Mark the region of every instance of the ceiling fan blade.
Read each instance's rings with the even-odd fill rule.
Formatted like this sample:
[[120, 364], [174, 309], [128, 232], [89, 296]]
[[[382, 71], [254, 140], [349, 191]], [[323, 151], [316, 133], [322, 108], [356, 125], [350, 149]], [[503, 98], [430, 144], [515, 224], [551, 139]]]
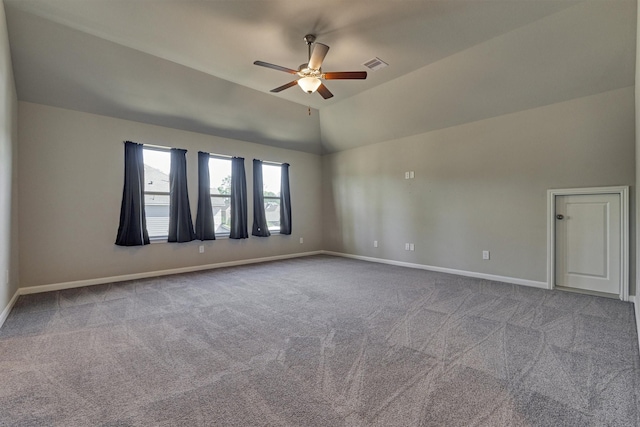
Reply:
[[367, 71], [351, 71], [349, 72], [331, 72], [323, 73], [322, 77], [328, 80], [337, 79], [366, 79], [367, 75]]
[[275, 93], [280, 92], [297, 84], [297, 80], [295, 80], [286, 84], [271, 90], [270, 92], [271, 92]]
[[333, 97], [333, 95], [324, 84], [320, 84], [320, 85], [317, 90], [318, 93], [325, 99], [327, 99]]
[[310, 69], [319, 70], [326, 55], [329, 49], [329, 46], [319, 43], [314, 43], [314, 47], [309, 61], [308, 66]]
[[268, 68], [270, 68], [275, 70], [282, 71], [286, 72], [290, 74], [297, 74], [297, 71], [286, 67], [279, 66], [274, 64], [268, 63], [261, 61], [256, 61], [255, 60], [254, 65], [262, 66]]

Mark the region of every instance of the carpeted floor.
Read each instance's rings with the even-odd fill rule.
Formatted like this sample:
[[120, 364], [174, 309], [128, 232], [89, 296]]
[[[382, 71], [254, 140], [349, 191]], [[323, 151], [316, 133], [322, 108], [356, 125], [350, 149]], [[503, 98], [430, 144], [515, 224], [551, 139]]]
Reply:
[[0, 333], [0, 425], [15, 426], [561, 426], [639, 426], [640, 362], [632, 304], [615, 300], [557, 291], [553, 292], [488, 281], [325, 256], [320, 256], [97, 286], [20, 297]]

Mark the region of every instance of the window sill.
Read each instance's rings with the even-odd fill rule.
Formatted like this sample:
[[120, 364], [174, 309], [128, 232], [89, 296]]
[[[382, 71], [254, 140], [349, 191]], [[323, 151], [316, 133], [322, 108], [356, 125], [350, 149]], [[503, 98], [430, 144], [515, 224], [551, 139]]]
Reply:
[[[159, 244], [168, 243], [168, 236], [164, 236], [162, 237], [154, 237], [149, 239], [151, 244]], [[234, 240], [230, 238], [230, 234], [225, 234], [223, 235], [216, 235], [216, 240]], [[270, 236], [284, 236], [284, 234], [281, 234], [280, 231], [270, 231]], [[196, 238], [191, 242], [199, 242], [201, 243], [215, 241], [213, 240], [206, 240], [202, 241]], [[260, 236], [256, 236], [251, 235], [248, 237], [253, 238]], [[188, 241], [183, 243], [189, 243]]]
[[[150, 238], [150, 244], [175, 243], [176, 242], [168, 242], [168, 238], [169, 237], [165, 236], [163, 237], [158, 237]], [[225, 234], [223, 235], [215, 235], [216, 239], [214, 240], [225, 240], [230, 238], [230, 234]], [[213, 241], [211, 240], [206, 240], [202, 241], [196, 238], [191, 242], [202, 242]], [[190, 243], [188, 242], [182, 242], [185, 243]]]

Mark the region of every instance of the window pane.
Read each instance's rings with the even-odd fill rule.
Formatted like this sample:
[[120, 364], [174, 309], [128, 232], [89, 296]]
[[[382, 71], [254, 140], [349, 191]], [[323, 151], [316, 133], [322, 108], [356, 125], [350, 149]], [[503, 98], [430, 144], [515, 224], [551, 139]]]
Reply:
[[224, 234], [230, 234], [230, 221], [231, 217], [230, 208], [230, 197], [211, 196], [211, 201], [212, 205], [215, 229], [215, 235]]
[[272, 232], [276, 231], [276, 232], [280, 231], [280, 200], [277, 198], [265, 198], [264, 203], [266, 218], [269, 230]]
[[150, 238], [159, 237], [164, 237], [168, 236], [169, 220], [169, 195], [145, 195], [145, 209], [147, 229]]
[[280, 197], [281, 177], [281, 166], [262, 164], [263, 178], [263, 186], [264, 196], [273, 196]]
[[210, 194], [230, 194], [231, 178], [231, 159], [210, 158], [209, 163], [210, 185]]
[[[169, 221], [169, 194], [170, 151], [164, 151], [143, 149], [144, 168], [145, 178], [145, 209], [147, 229], [150, 238], [164, 237], [168, 236]], [[147, 192], [163, 192], [167, 195], [159, 195], [147, 194]]]
[[169, 182], [170, 164], [171, 164], [169, 151], [163, 151], [144, 149], [143, 152], [145, 180], [145, 192], [149, 191], [160, 192], [169, 192]]

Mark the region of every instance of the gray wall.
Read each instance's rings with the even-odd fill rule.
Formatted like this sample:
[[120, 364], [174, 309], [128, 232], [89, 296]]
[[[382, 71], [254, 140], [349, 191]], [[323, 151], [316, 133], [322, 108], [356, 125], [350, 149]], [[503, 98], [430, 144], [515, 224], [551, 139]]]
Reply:
[[[399, 139], [392, 140], [328, 155], [323, 158], [323, 192], [324, 248], [332, 251], [536, 281], [546, 282], [546, 193], [547, 189], [620, 185], [634, 185], [635, 179], [634, 86]], [[415, 180], [404, 180], [404, 171], [415, 171]], [[482, 250], [491, 250], [491, 261], [482, 261]], [[415, 252], [404, 251], [406, 242], [415, 243]], [[373, 248], [373, 240], [378, 240], [379, 248]]]
[[17, 99], [13, 75], [8, 40], [4, 4], [0, 2], [0, 101], [0, 155], [0, 313], [4, 310], [15, 293], [19, 284], [18, 259], [18, 225], [17, 170], [18, 155], [17, 118]]
[[[321, 250], [321, 243], [321, 157], [317, 155], [195, 133], [24, 102], [19, 102], [20, 125], [19, 130], [20, 156], [19, 160], [21, 287], [59, 283], [273, 256]], [[252, 190], [251, 160], [255, 158], [290, 163], [293, 221], [293, 236], [254, 237], [242, 241], [223, 239], [205, 243], [205, 254], [198, 254], [199, 241], [180, 244], [159, 243], [136, 248], [117, 247], [114, 243], [117, 232], [123, 182], [124, 140], [187, 149], [189, 191], [194, 219], [197, 205], [197, 150], [245, 157], [249, 196]], [[249, 197], [249, 228], [251, 227], [252, 205]], [[299, 243], [299, 237], [304, 237], [304, 244]]]

